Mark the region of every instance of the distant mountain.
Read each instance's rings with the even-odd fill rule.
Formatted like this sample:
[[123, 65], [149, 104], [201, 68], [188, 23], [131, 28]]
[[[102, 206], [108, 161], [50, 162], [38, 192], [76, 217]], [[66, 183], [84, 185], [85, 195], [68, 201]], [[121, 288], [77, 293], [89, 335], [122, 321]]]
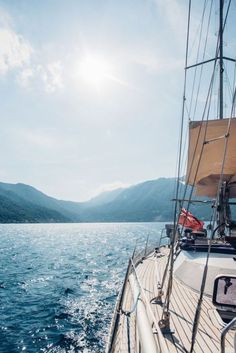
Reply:
[[0, 223], [44, 223], [69, 222], [70, 220], [69, 218], [55, 210], [46, 207], [42, 207], [35, 204], [27, 201], [16, 194], [8, 190], [4, 190], [0, 189]]
[[35, 206], [36, 208], [41, 207], [39, 208], [50, 210], [55, 212], [56, 210], [59, 219], [63, 219], [68, 222], [73, 221], [80, 221], [79, 216], [80, 203], [65, 201], [58, 200], [45, 194], [31, 186], [25, 184], [19, 183], [15, 184], [5, 183], [0, 183], [0, 195], [7, 197], [12, 201], [19, 201], [17, 204], [20, 208], [22, 204], [33, 210]]
[[120, 194], [126, 189], [123, 188], [119, 188], [111, 191], [106, 191], [101, 193], [90, 200], [86, 202], [86, 207], [91, 207], [103, 205], [111, 202], [115, 200], [118, 196]]
[[[59, 200], [49, 196], [36, 189], [31, 186], [19, 183], [19, 184], [0, 183], [0, 223], [43, 222], [135, 222], [168, 221], [172, 219], [173, 215], [173, 205], [174, 191], [176, 183], [176, 178], [160, 178], [160, 179], [143, 182], [124, 189], [120, 188], [112, 191], [108, 191], [101, 194], [86, 202], [76, 202]], [[203, 219], [209, 219], [210, 212], [204, 207], [200, 208], [195, 205], [190, 209]]]
[[114, 222], [120, 222], [124, 221], [128, 222], [145, 221], [158, 221], [171, 219], [172, 215], [172, 204], [171, 200], [174, 194], [175, 180], [174, 178], [170, 179], [162, 178], [161, 179], [149, 181], [135, 185], [121, 191], [114, 199], [107, 203], [92, 207], [87, 210], [81, 209], [81, 215], [82, 219], [89, 222], [93, 221]]

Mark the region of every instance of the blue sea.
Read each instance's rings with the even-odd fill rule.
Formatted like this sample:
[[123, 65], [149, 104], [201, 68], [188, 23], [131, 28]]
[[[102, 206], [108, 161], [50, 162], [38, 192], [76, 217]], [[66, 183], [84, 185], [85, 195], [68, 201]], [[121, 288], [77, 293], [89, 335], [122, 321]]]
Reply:
[[90, 353], [97, 353], [104, 352], [108, 333], [116, 299], [122, 283], [129, 258], [132, 254], [134, 247], [138, 250], [145, 247], [147, 236], [150, 243], [157, 245], [164, 223], [113, 223], [111, 224], [34, 224], [0, 225], [0, 353], [16, 353], [20, 352], [35, 353], [73, 353], [77, 352]]

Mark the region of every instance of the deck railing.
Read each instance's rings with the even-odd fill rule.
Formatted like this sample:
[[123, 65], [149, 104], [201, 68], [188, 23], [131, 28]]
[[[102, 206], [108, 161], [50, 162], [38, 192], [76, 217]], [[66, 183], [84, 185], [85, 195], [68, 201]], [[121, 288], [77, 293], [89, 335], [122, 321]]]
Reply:
[[[129, 275], [133, 272], [137, 280], [138, 286], [140, 287], [140, 282], [137, 276], [136, 269], [137, 265], [145, 258], [149, 256], [155, 248], [157, 252], [162, 243], [167, 237], [164, 233], [164, 228], [161, 233], [160, 239], [156, 242], [151, 243], [148, 235], [143, 249], [138, 251], [137, 246], [135, 248], [132, 257], [129, 261], [124, 281], [121, 290], [117, 299], [115, 311], [110, 328], [109, 340], [106, 349], [106, 353], [111, 353], [114, 342], [116, 332], [119, 324], [120, 316], [122, 313], [122, 307], [124, 294]], [[142, 293], [143, 301], [146, 307], [146, 310], [151, 312], [151, 307], [148, 301], [142, 288], [140, 288], [140, 294], [138, 296]], [[160, 330], [158, 325], [156, 322], [156, 331]], [[137, 298], [137, 303], [135, 299], [135, 307], [136, 307], [138, 300]], [[162, 349], [161, 352], [167, 352]], [[163, 340], [160, 338], [161, 342]], [[161, 334], [161, 332], [158, 333]]]
[[140, 280], [136, 270], [136, 266], [131, 258], [131, 264], [134, 275], [136, 279], [137, 285], [141, 294], [140, 299], [145, 307], [145, 310], [149, 315], [152, 320], [153, 323], [152, 332], [154, 328], [157, 335], [157, 338], [159, 347], [158, 348], [158, 352], [163, 353], [169, 353], [167, 347], [167, 346], [160, 328], [156, 318], [151, 307], [150, 302], [147, 298], [144, 288], [143, 288]]
[[166, 245], [169, 241], [169, 237], [166, 234], [166, 230], [165, 228], [161, 230], [161, 234], [159, 239], [157, 241], [153, 242], [150, 241], [149, 235], [148, 235], [144, 246], [140, 251], [136, 245], [132, 258], [135, 265], [137, 266], [137, 264], [141, 262], [143, 258], [147, 257], [148, 255], [152, 253], [154, 249], [159, 249], [162, 245]]
[[[221, 333], [221, 353], [225, 353], [225, 339], [226, 335], [230, 329], [234, 327], [236, 323], [236, 317], [234, 317], [224, 328]], [[234, 342], [234, 350], [236, 353], [236, 342]]]
[[118, 296], [115, 308], [115, 311], [110, 328], [109, 340], [107, 344], [106, 351], [106, 353], [110, 353], [111, 351], [114, 340], [117, 327], [119, 323], [119, 317], [121, 312], [123, 299], [124, 295], [125, 289], [130, 272], [131, 268], [131, 261], [129, 258], [129, 260], [124, 281], [120, 292]]

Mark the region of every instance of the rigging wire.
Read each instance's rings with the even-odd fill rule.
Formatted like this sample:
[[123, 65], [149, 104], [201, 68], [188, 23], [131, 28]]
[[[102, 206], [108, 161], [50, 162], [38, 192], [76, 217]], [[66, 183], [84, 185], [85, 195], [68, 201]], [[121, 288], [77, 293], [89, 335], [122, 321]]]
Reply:
[[[214, 67], [212, 76], [211, 83], [209, 88], [208, 95], [205, 106], [202, 118], [202, 122], [204, 119], [207, 103], [209, 103], [209, 107], [210, 109], [210, 105], [212, 94], [212, 85], [214, 81], [215, 73], [217, 68], [216, 63], [217, 65], [217, 61], [219, 49], [219, 37], [218, 37], [215, 57], [216, 59], [214, 63]], [[189, 200], [188, 202], [187, 211], [189, 210], [189, 206], [191, 201], [194, 185], [195, 187], [196, 178], [198, 171], [199, 166], [198, 164], [195, 175], [193, 185], [191, 185], [191, 188]], [[190, 167], [189, 174], [190, 176], [192, 169], [193, 165], [193, 161], [195, 157], [196, 153], [196, 148], [198, 144], [200, 133], [201, 132], [199, 128], [199, 133], [197, 139], [194, 152], [193, 155], [192, 162]], [[230, 1], [227, 10], [225, 19], [223, 27], [223, 31], [224, 30], [227, 17], [228, 16], [229, 8], [231, 0]], [[185, 198], [187, 187], [188, 182], [187, 181], [184, 196], [183, 198]], [[198, 162], [200, 163], [201, 157], [201, 155]], [[182, 230], [183, 232], [184, 225], [182, 226]], [[208, 110], [208, 118], [209, 116], [209, 109]], [[210, 90], [211, 92], [210, 97], [209, 94]], [[207, 129], [207, 124], [206, 127]]]
[[[204, 291], [205, 291], [206, 280], [208, 271], [208, 267], [211, 249], [212, 241], [216, 232], [223, 224], [219, 224], [213, 231], [212, 229], [211, 236], [209, 242], [207, 255], [206, 262], [204, 268], [202, 280], [201, 284], [200, 295], [198, 300], [198, 304], [196, 310], [193, 325], [192, 336], [190, 353], [192, 353], [194, 348], [194, 345], [198, 327], [201, 310], [202, 303]], [[217, 199], [217, 204], [219, 203], [219, 199], [221, 188], [222, 183], [223, 185], [223, 179], [224, 169], [228, 144], [230, 133], [230, 129], [231, 125], [233, 108], [234, 104], [234, 100], [232, 104], [231, 115], [228, 123], [227, 130], [225, 136], [224, 150], [223, 159], [221, 167], [220, 179], [218, 184]], [[214, 214], [215, 215], [214, 224], [216, 220], [216, 208]], [[235, 93], [234, 96], [235, 98]]]
[[[198, 66], [196, 66], [194, 71], [194, 82], [192, 88], [191, 98], [190, 103], [190, 110], [188, 111], [187, 112], [190, 120], [194, 120], [196, 112], [198, 98], [200, 90], [201, 81], [203, 69], [203, 66], [201, 66], [200, 75], [197, 89], [197, 93], [195, 101], [194, 109], [193, 118], [191, 119], [191, 113], [192, 107], [193, 95], [195, 88], [195, 83], [197, 70]], [[210, 22], [212, 9], [213, 0], [211, 0], [209, 15], [208, 17], [207, 30], [202, 58], [202, 61], [204, 61], [205, 57], [207, 44], [209, 33]], [[207, 4], [206, 0], [205, 2], [202, 15], [202, 22], [200, 28], [201, 28], [200, 33], [200, 38], [199, 40], [197, 54], [196, 63], [198, 63], [199, 54], [200, 50], [200, 46], [202, 35], [203, 24], [207, 5]], [[187, 164], [187, 156], [181, 160], [181, 170], [183, 167], [183, 163], [185, 164], [185, 166], [184, 170], [186, 170]], [[185, 140], [184, 145], [186, 148], [187, 138], [187, 129], [186, 132], [186, 136]], [[185, 159], [185, 162], [182, 163], [183, 160], [184, 161]], [[186, 104], [186, 108], [187, 110], [187, 106]]]
[[229, 78], [228, 71], [226, 67], [227, 66], [224, 66], [225, 80], [226, 78], [227, 85], [228, 91], [227, 89], [228, 93], [228, 96], [231, 97], [231, 101], [233, 97], [233, 88], [231, 86], [230, 80]]
[[[163, 308], [162, 318], [163, 318], [165, 314], [169, 312], [170, 296], [171, 296], [172, 288], [173, 274], [174, 256], [175, 246], [177, 234], [177, 219], [178, 219], [180, 215], [180, 211], [178, 212], [178, 216], [177, 218], [177, 200], [175, 206], [174, 225], [174, 234], [171, 246], [170, 254], [167, 262], [167, 266], [170, 266], [169, 273], [169, 279], [168, 283], [166, 296], [165, 301]], [[212, 98], [212, 84], [214, 80], [214, 76], [216, 64], [216, 60], [215, 60], [213, 73], [212, 74], [211, 83], [209, 88], [207, 97], [202, 117], [202, 121], [203, 121], [206, 113], [208, 104], [209, 103], [207, 121], [209, 115], [211, 96]], [[188, 203], [187, 210], [189, 209], [189, 205], [191, 200], [198, 171], [202, 154], [203, 152], [204, 145], [203, 145], [200, 157], [198, 163], [197, 169], [195, 174], [194, 183], [191, 187], [190, 195]], [[184, 115], [185, 92], [184, 90], [183, 114]], [[185, 191], [183, 199], [184, 199], [186, 194], [187, 189], [187, 185], [186, 183]], [[197, 145], [200, 135], [201, 128], [199, 131], [197, 142], [196, 145]], [[177, 192], [176, 194], [176, 200], [179, 198]], [[180, 201], [180, 210], [181, 210], [182, 206]], [[207, 125], [206, 125], [205, 129], [205, 133], [206, 133]], [[183, 223], [182, 230], [183, 232], [184, 225]], [[178, 178], [178, 183], [177, 187], [179, 184], [179, 179]], [[177, 190], [179, 191], [179, 186]], [[188, 26], [188, 30], [189, 32], [189, 28]], [[196, 154], [196, 150], [195, 148], [195, 152]], [[186, 88], [185, 85], [184, 88]], [[187, 55], [187, 50], [186, 53]], [[185, 73], [186, 75], [186, 70]], [[180, 164], [180, 159], [179, 162]], [[192, 164], [191, 167], [192, 169]]]
[[[233, 82], [233, 86], [236, 87], [236, 62], [234, 68]], [[235, 116], [235, 105], [234, 103], [233, 108], [232, 115]], [[235, 91], [233, 97], [233, 101], [235, 98], [234, 99], [235, 95]]]
[[228, 83], [227, 88], [228, 86], [228, 91], [230, 92], [228, 92], [231, 97], [233, 97], [233, 87], [231, 87], [230, 79], [228, 73], [227, 67], [225, 65], [224, 67], [224, 71], [227, 83]]
[[[187, 105], [186, 103], [185, 108], [186, 110], [188, 115], [189, 121], [194, 119], [196, 111], [196, 103], [198, 98], [202, 74], [203, 66], [201, 66], [200, 76], [199, 81], [197, 92], [196, 102], [195, 103], [194, 110], [193, 119], [191, 119], [191, 115], [192, 105], [193, 95], [195, 88], [194, 89], [195, 84], [197, 69], [199, 67], [195, 67], [194, 78], [194, 82], [192, 86], [192, 90], [190, 102], [190, 107], [188, 111]], [[204, 16], [205, 18], [205, 13], [207, 5], [207, 1], [206, 0], [204, 6], [203, 10], [202, 19], [200, 27], [200, 40], [199, 40], [197, 53], [196, 64], [198, 61], [200, 49], [200, 44], [202, 35]], [[211, 13], [212, 9], [213, 0], [211, 0], [210, 8], [210, 12], [207, 27], [207, 32], [205, 41], [203, 54], [202, 58], [202, 62], [204, 60], [206, 51], [206, 47], [209, 33], [209, 29]], [[181, 169], [183, 169], [183, 165], [182, 161], [184, 161], [185, 166], [184, 170], [186, 170], [187, 162], [187, 155], [185, 159], [184, 157], [181, 162]], [[182, 150], [186, 150], [187, 138], [187, 128], [186, 130], [186, 135], [184, 141], [184, 149]], [[183, 191], [183, 183], [182, 185], [181, 192]]]
[[[213, 4], [213, 0], [211, 0], [210, 10], [208, 19], [207, 30], [205, 41], [203, 54], [202, 59], [203, 62], [205, 59], [206, 50], [208, 41], [209, 34], [210, 22], [212, 11]], [[193, 117], [192, 121], [193, 120], [195, 119], [196, 112], [200, 89], [202, 76], [203, 72], [203, 65], [201, 65], [200, 73], [199, 78], [198, 86], [197, 91], [194, 108]]]
[[[195, 158], [200, 137], [201, 133], [203, 132], [204, 137], [202, 146], [195, 171], [193, 180], [193, 184], [190, 187], [190, 194], [188, 198], [186, 210], [189, 211], [189, 207], [192, 199], [195, 183], [196, 185], [196, 180], [202, 157], [204, 148], [205, 146], [204, 141], [205, 141], [208, 124], [210, 109], [210, 105], [212, 97], [214, 78], [215, 78], [216, 66], [216, 60], [215, 63], [209, 88], [208, 91], [207, 97], [204, 109], [201, 122], [205, 121], [204, 120], [205, 115], [206, 117], [206, 122], [204, 130], [203, 128], [203, 124], [201, 124], [199, 129], [196, 143], [191, 163], [188, 174], [189, 176], [192, 172], [193, 164], [193, 162]], [[188, 187], [188, 183], [187, 181], [184, 192], [183, 199], [185, 199]], [[180, 217], [180, 213], [183, 206], [183, 201], [180, 202], [180, 208], [179, 215]], [[185, 223], [185, 221], [183, 225], [182, 224], [181, 235], [182, 235]]]
[[[223, 225], [221, 224], [220, 223], [216, 229], [212, 231], [210, 240], [209, 241], [207, 256], [206, 261], [204, 268], [201, 285], [200, 294], [195, 314], [192, 333], [191, 347], [190, 352], [191, 353], [193, 352], [195, 340], [199, 323], [200, 316], [202, 304], [203, 296], [205, 289], [207, 275], [208, 271], [208, 267], [211, 249], [212, 241], [216, 231]], [[223, 159], [221, 167], [220, 179], [219, 180], [217, 194], [217, 204], [219, 204], [219, 202], [220, 194], [223, 183], [223, 176], [227, 150], [230, 133], [231, 122], [233, 115], [235, 103], [236, 89], [233, 96], [231, 111], [231, 112], [225, 136], [224, 150]], [[230, 4], [231, 1], [229, 1], [228, 7], [225, 19], [225, 21], [223, 29], [224, 29], [226, 21]], [[215, 208], [214, 215], [214, 224], [216, 221], [216, 217], [217, 211]]]
[[[208, 92], [206, 101], [203, 112], [201, 121], [203, 122], [205, 115], [207, 106], [209, 103], [209, 107], [210, 107], [212, 96], [212, 85], [213, 85], [217, 67], [217, 61], [219, 53], [219, 34], [218, 36], [217, 43], [216, 47], [215, 58], [212, 75]], [[199, 141], [202, 125], [199, 131], [196, 143], [195, 148], [192, 159], [192, 162], [189, 169], [189, 175], [191, 174], [193, 166], [193, 162], [195, 158], [196, 154], [197, 146]], [[190, 194], [188, 204], [186, 209], [189, 210], [189, 207], [192, 197], [195, 184], [199, 166], [198, 165], [197, 171], [196, 169], [193, 185], [191, 185]], [[226, 13], [225, 18], [223, 25], [223, 30], [224, 32], [226, 22], [228, 17], [231, 0], [229, 0], [229, 2]], [[184, 192], [183, 199], [185, 199], [187, 191], [188, 185], [188, 180], [186, 183], [186, 187]], [[208, 115], [206, 121], [208, 121], [209, 113], [209, 108], [208, 110]], [[184, 225], [183, 223], [182, 229], [181, 236], [182, 234], [184, 226]], [[200, 155], [199, 162], [200, 165], [201, 156]], [[182, 208], [183, 204], [180, 204], [180, 208]], [[207, 129], [207, 124], [206, 127]]]
[[[210, 8], [207, 26], [207, 30], [204, 47], [203, 55], [202, 57], [202, 61], [204, 61], [205, 57], [206, 50], [209, 33], [210, 20], [212, 11], [213, 0], [211, 0]], [[200, 90], [201, 81], [203, 69], [203, 66], [201, 66], [199, 81], [197, 90], [197, 94], [195, 102], [193, 117], [191, 120], [195, 120], [194, 119], [196, 112], [197, 103]], [[187, 168], [187, 155], [186, 158], [183, 158], [183, 162], [185, 159], [185, 163], [184, 161], [185, 166], [184, 170], [188, 169]], [[184, 149], [185, 151], [187, 140], [187, 129], [186, 131], [186, 138], [184, 144], [185, 148]], [[192, 108], [192, 101], [190, 105], [190, 111]], [[205, 5], [203, 11], [205, 14]], [[195, 69], [195, 74], [196, 72], [197, 66]], [[197, 58], [196, 63], [198, 62], [198, 59]], [[184, 195], [186, 195], [186, 192], [184, 192]], [[202, 16], [202, 18], [203, 20], [204, 16]], [[199, 48], [200, 46], [200, 41], [199, 43]], [[192, 95], [193, 95], [193, 89], [192, 91]], [[189, 115], [189, 120], [190, 118], [190, 113]], [[192, 100], [192, 96], [191, 97], [191, 102]], [[183, 198], [185, 198], [184, 196]], [[182, 167], [183, 169], [183, 166]]]
[[[207, 126], [209, 118], [210, 106], [212, 98], [213, 87], [214, 79], [215, 79], [216, 65], [217, 62], [215, 60], [213, 70], [210, 83], [206, 100], [202, 116], [201, 122], [203, 122], [205, 117], [206, 117], [205, 122], [206, 120], [205, 133], [206, 133]], [[190, 185], [190, 193], [186, 209], [189, 210], [189, 206], [191, 201], [198, 172], [203, 152], [204, 145], [203, 143], [199, 158], [198, 159], [198, 163], [196, 168], [192, 185]], [[200, 137], [202, 130], [204, 134], [203, 127], [203, 125], [201, 124], [199, 129], [198, 134], [192, 159], [189, 170], [188, 169], [188, 174], [189, 176], [192, 172], [193, 164], [195, 158]], [[185, 199], [188, 188], [188, 179], [185, 186], [185, 188], [183, 198], [184, 199]], [[183, 206], [183, 202], [180, 202], [180, 209], [178, 217], [180, 216], [181, 209]], [[182, 234], [184, 226], [184, 225], [183, 223], [181, 231], [181, 236]]]
[[[178, 168], [177, 174], [176, 191], [175, 195], [177, 200], [179, 193], [180, 175], [180, 169], [182, 153], [183, 135], [183, 131], [184, 117], [186, 96], [187, 76], [187, 71], [186, 69], [188, 60], [189, 40], [190, 28], [191, 0], [189, 0], [188, 13], [188, 18], [186, 48], [185, 63], [184, 86], [183, 92], [182, 111], [180, 136], [179, 145]], [[171, 242], [171, 247], [170, 254], [168, 258], [167, 265], [168, 267], [170, 264], [168, 286], [165, 303], [163, 310], [162, 319], [164, 316], [164, 311], [169, 313], [169, 301], [171, 293], [172, 287], [173, 274], [174, 254], [174, 249], [177, 233], [177, 202], [176, 200], [174, 210], [174, 233]]]
[[[165, 301], [163, 308], [163, 312], [162, 316], [163, 318], [165, 312], [169, 313], [169, 305], [170, 297], [172, 289], [173, 273], [174, 253], [174, 249], [176, 241], [177, 233], [177, 202], [176, 200], [175, 209], [174, 222], [174, 226], [175, 232], [172, 241], [170, 253], [167, 265], [170, 266], [169, 273], [170, 273]], [[216, 52], [212, 76], [203, 113], [202, 117], [202, 121], [203, 121], [207, 111], [207, 117], [205, 126], [204, 139], [203, 141], [205, 141], [208, 122], [210, 110], [210, 104], [212, 97], [213, 86], [217, 64], [217, 61], [219, 49], [219, 36], [218, 39], [216, 48]], [[204, 148], [205, 144], [203, 143], [194, 178], [193, 186], [192, 184], [191, 189], [187, 210], [188, 210], [190, 202], [192, 197], [194, 185], [195, 185], [199, 167]], [[182, 145], [183, 135], [181, 130], [180, 145], [179, 160], [178, 175], [176, 193], [176, 199], [178, 199], [179, 191], [179, 185], [180, 177], [179, 179], [180, 164], [182, 153]], [[185, 103], [186, 97], [185, 98], [186, 86], [186, 69], [185, 72], [184, 90], [183, 103], [183, 109], [182, 114], [181, 127], [183, 127], [183, 120]], [[188, 17], [188, 32], [187, 36], [186, 57], [187, 62], [188, 49], [189, 29], [189, 24], [190, 14]], [[197, 146], [201, 130], [199, 128], [199, 134], [196, 145]], [[196, 147], [195, 149], [193, 159], [194, 161], [194, 156], [196, 152]], [[187, 186], [186, 184], [185, 192], [186, 194]], [[225, 27], [226, 17], [225, 19], [224, 25]], [[191, 172], [192, 165], [191, 164], [190, 171]], [[200, 306], [199, 312], [200, 314], [201, 304]], [[227, 12], [226, 18], [228, 15], [228, 10]], [[192, 7], [190, 5], [189, 9]], [[183, 231], [184, 224], [182, 228]]]
[[[205, 13], [207, 5], [207, 0], [205, 0], [204, 4], [203, 13], [202, 11], [202, 16], [200, 24], [200, 32], [198, 45], [196, 59], [196, 64], [197, 64], [199, 59], [200, 53], [201, 41], [202, 37], [203, 27], [205, 15]], [[193, 97], [195, 89], [196, 73], [197, 75], [198, 66], [196, 66], [194, 70], [194, 76], [192, 85], [192, 89], [190, 101], [190, 115], [191, 117], [191, 113]]]
[[[167, 263], [167, 265], [169, 268], [169, 277], [166, 296], [165, 301], [163, 308], [162, 319], [166, 313], [169, 313], [170, 298], [172, 290], [173, 273], [174, 255], [177, 233], [177, 200], [175, 205], [174, 224], [174, 233], [173, 238], [171, 244], [171, 248]], [[213, 87], [217, 66], [218, 55], [219, 51], [219, 34], [218, 37], [216, 48], [215, 58], [212, 75], [202, 116], [202, 122], [206, 117], [205, 131], [203, 131], [204, 137], [203, 141], [205, 141], [210, 111], [211, 102], [212, 98]], [[180, 141], [180, 145], [178, 171], [178, 176], [176, 188], [176, 201], [178, 198], [179, 192], [181, 156], [182, 157], [183, 132], [181, 130]], [[193, 190], [196, 183], [196, 179], [198, 172], [200, 163], [205, 145], [205, 143], [203, 143], [195, 172], [193, 184], [191, 187], [190, 196], [188, 202], [187, 211], [189, 208], [190, 202], [192, 198]], [[183, 99], [182, 112], [181, 129], [183, 129], [183, 123], [184, 115], [186, 104], [186, 96], [185, 98], [186, 90], [186, 70], [185, 70], [184, 91]], [[186, 46], [186, 61], [187, 64], [188, 51], [189, 30], [190, 18], [190, 13], [188, 17], [187, 45]], [[199, 317], [201, 309], [201, 300], [198, 308], [199, 314], [196, 314], [195, 326], [198, 326]], [[231, 0], [230, 0], [224, 22], [223, 29], [224, 30], [225, 25]], [[201, 125], [197, 139], [196, 146], [197, 146], [199, 140], [202, 124]], [[215, 224], [216, 216], [213, 216], [213, 224]], [[194, 160], [196, 152], [196, 147], [195, 149], [192, 162]], [[190, 175], [193, 163], [191, 163], [189, 176]], [[189, 11], [191, 7], [191, 0], [189, 3]], [[185, 195], [187, 190], [187, 184], [186, 182]], [[216, 215], [216, 208], [213, 213]], [[208, 264], [207, 262], [206, 271], [207, 271]], [[183, 231], [184, 224], [181, 230]], [[203, 277], [203, 284], [204, 282], [204, 275]], [[178, 218], [180, 215], [179, 211]], [[185, 68], [188, 66], [186, 64]], [[219, 192], [216, 194], [219, 195]], [[194, 329], [193, 332], [194, 335]]]

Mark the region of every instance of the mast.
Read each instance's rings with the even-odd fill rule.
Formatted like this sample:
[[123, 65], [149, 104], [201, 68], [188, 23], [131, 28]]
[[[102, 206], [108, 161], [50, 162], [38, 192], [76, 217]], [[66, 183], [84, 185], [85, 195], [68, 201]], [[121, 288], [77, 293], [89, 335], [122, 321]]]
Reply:
[[223, 14], [224, 0], [219, 0], [219, 119], [223, 119], [223, 76], [224, 72], [223, 61]]

